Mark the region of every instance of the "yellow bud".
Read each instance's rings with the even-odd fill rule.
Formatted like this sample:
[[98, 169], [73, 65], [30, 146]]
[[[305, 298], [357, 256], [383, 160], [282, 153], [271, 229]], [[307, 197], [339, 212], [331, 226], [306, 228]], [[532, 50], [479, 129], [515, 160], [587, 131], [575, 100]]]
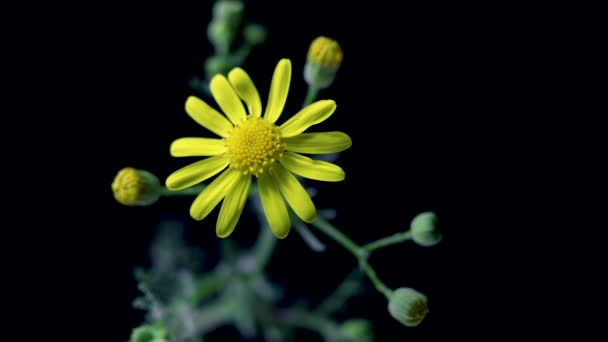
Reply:
[[115, 199], [120, 203], [127, 206], [144, 206], [153, 204], [159, 199], [162, 189], [159, 179], [153, 174], [144, 170], [139, 170], [131, 167], [127, 167], [120, 170], [115, 177], [112, 183], [112, 189]]
[[308, 51], [307, 59], [313, 63], [326, 67], [339, 67], [343, 58], [343, 52], [338, 42], [328, 37], [320, 36], [312, 41]]
[[341, 48], [335, 40], [322, 36], [313, 40], [308, 50], [307, 59], [304, 69], [304, 80], [311, 86], [320, 89], [328, 88], [334, 80], [343, 58], [343, 53]]

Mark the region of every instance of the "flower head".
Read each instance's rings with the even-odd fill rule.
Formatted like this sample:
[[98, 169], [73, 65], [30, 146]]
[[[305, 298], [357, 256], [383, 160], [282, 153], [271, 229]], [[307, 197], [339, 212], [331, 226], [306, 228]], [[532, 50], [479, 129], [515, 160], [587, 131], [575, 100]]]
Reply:
[[316, 216], [316, 209], [311, 199], [294, 174], [311, 179], [334, 182], [343, 180], [345, 175], [341, 168], [332, 163], [312, 159], [301, 154], [322, 154], [340, 152], [350, 147], [352, 143], [348, 135], [341, 132], [303, 133], [311, 126], [320, 123], [332, 115], [336, 107], [334, 100], [320, 100], [304, 108], [280, 125], [276, 125], [285, 105], [291, 78], [291, 61], [283, 58], [277, 65], [272, 78], [267, 105], [263, 114], [260, 97], [256, 88], [247, 73], [239, 67], [230, 70], [227, 78], [220, 74], [213, 77], [210, 82], [211, 93], [225, 116], [197, 97], [192, 96], [187, 99], [185, 106], [186, 112], [199, 124], [218, 135], [220, 139], [187, 137], [175, 140], [171, 145], [170, 151], [173, 157], [198, 156], [210, 157], [177, 170], [166, 179], [168, 190], [180, 190], [204, 181], [219, 174], [196, 198], [190, 208], [190, 217], [201, 221], [222, 201], [215, 232], [218, 237], [227, 237], [232, 233], [243, 210], [253, 177], [257, 178], [260, 199], [270, 227], [277, 238], [286, 238], [291, 226], [285, 200], [299, 218], [306, 222], [312, 222]]
[[144, 170], [140, 170], [130, 167], [125, 167], [118, 172], [111, 185], [115, 199], [120, 203], [127, 206], [145, 206], [155, 203], [160, 197], [162, 189], [160, 182], [154, 174]]

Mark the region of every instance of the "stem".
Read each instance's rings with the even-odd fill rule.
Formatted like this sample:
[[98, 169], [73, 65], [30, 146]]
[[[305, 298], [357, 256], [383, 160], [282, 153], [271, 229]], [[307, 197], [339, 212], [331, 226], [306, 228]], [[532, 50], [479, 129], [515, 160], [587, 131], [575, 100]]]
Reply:
[[305, 107], [313, 103], [317, 96], [320, 89], [317, 87], [309, 84], [306, 96], [303, 104], [302, 107]]
[[359, 259], [361, 269], [365, 272], [377, 290], [383, 294], [389, 300], [392, 290], [387, 287], [378, 277], [376, 273], [366, 259]]
[[161, 193], [162, 196], [185, 196], [198, 195], [205, 187], [205, 185], [197, 185], [199, 186], [195, 186], [188, 188], [180, 190], [175, 190], [177, 191], [170, 190], [165, 187], [162, 188]]
[[409, 239], [413, 236], [410, 231], [404, 231], [406, 232], [397, 233], [391, 236], [385, 237], [361, 247], [368, 252], [371, 252], [377, 249], [386, 247], [393, 244], [397, 244]]
[[197, 309], [196, 316], [192, 318], [195, 324], [195, 328], [186, 335], [172, 340], [172, 342], [180, 342], [187, 341], [197, 336], [201, 336], [214, 330], [220, 326], [229, 323], [232, 317], [234, 316], [235, 308], [224, 300], [219, 300], [216, 302], [208, 305], [199, 309]]
[[277, 239], [274, 235], [270, 229], [267, 224], [261, 224], [261, 232], [253, 248], [253, 254], [255, 258], [257, 271], [261, 272], [265, 267], [268, 263], [276, 245]]
[[332, 335], [331, 331], [336, 331], [337, 327], [333, 320], [332, 320], [320, 315], [316, 315], [302, 310], [294, 309], [283, 309], [278, 312], [274, 318], [275, 322], [278, 321], [289, 326], [306, 328], [307, 329], [318, 332], [327, 341]]
[[328, 222], [318, 216], [317, 219], [311, 224], [335, 240], [352, 253], [357, 259], [361, 268], [369, 278], [376, 289], [388, 298], [390, 297], [392, 290], [385, 285], [378, 277], [372, 266], [371, 266], [367, 260], [368, 254], [366, 250], [356, 244], [336, 228]]
[[256, 261], [256, 267], [258, 271], [262, 271], [269, 262], [277, 242], [277, 238], [275, 237], [267, 223], [265, 215], [259, 196], [255, 196], [258, 190], [256, 185], [252, 184], [250, 191], [250, 196], [254, 203], [255, 212], [256, 212], [260, 226], [261, 231], [257, 239], [253, 248], [253, 255]]
[[360, 284], [359, 282], [361, 273], [357, 268], [348, 275], [331, 295], [330, 295], [322, 302], [318, 306], [315, 310], [315, 313], [328, 316], [338, 311], [343, 308], [346, 301], [351, 297], [361, 290]]
[[358, 259], [362, 258], [365, 254], [363, 250], [355, 243], [349, 238], [336, 228], [328, 222], [318, 216], [311, 224], [339, 243], [348, 250]]

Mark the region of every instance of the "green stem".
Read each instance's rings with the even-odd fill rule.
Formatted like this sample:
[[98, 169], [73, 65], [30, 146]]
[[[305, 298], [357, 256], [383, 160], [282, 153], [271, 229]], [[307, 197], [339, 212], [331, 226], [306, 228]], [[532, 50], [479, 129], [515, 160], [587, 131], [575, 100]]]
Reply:
[[305, 107], [309, 105], [314, 102], [317, 96], [320, 89], [319, 88], [309, 84], [306, 96], [303, 104], [302, 107]]
[[371, 252], [377, 249], [386, 247], [393, 244], [397, 244], [405, 241], [411, 239], [412, 235], [410, 231], [404, 231], [406, 232], [397, 233], [391, 236], [386, 237], [373, 242], [361, 247], [368, 252]]
[[359, 261], [361, 269], [365, 272], [377, 290], [383, 294], [389, 300], [392, 290], [385, 285], [378, 277], [376, 273], [372, 267], [365, 258], [361, 258]]
[[317, 219], [311, 223], [312, 225], [319, 229], [319, 230], [335, 240], [352, 253], [357, 259], [361, 268], [366, 274], [376, 289], [388, 298], [392, 292], [378, 277], [372, 266], [371, 266], [367, 260], [369, 254], [367, 252], [364, 248], [360, 247], [335, 227], [328, 222], [318, 216]]
[[250, 199], [256, 202], [254, 206], [257, 217], [260, 224], [260, 232], [253, 248], [252, 249], [252, 253], [256, 261], [256, 267], [257, 271], [262, 271], [269, 262], [277, 242], [277, 238], [275, 237], [267, 223], [266, 217], [260, 202], [259, 201], [259, 196], [256, 195], [258, 191], [257, 184], [252, 184], [250, 190]]
[[183, 342], [188, 341], [195, 337], [204, 335], [214, 330], [218, 327], [227, 324], [234, 317], [235, 312], [238, 308], [225, 300], [221, 299], [216, 302], [209, 304], [201, 308], [197, 309], [195, 315], [190, 318], [194, 321], [195, 327], [193, 330], [188, 332], [188, 333], [178, 337], [173, 341], [177, 342]]
[[345, 248], [351, 252], [357, 259], [364, 257], [365, 251], [361, 249], [358, 245], [336, 228], [328, 222], [318, 216], [312, 223], [313, 227], [314, 226], [322, 232], [332, 238], [339, 243]]
[[315, 310], [316, 313], [329, 316], [343, 308], [347, 300], [361, 290], [360, 283], [360, 277], [361, 273], [359, 269], [355, 269], [347, 276], [331, 295], [330, 295], [322, 302], [318, 306]]
[[260, 224], [261, 231], [259, 236], [253, 248], [253, 254], [255, 258], [257, 271], [261, 272], [269, 262], [277, 242], [277, 238], [276, 238], [267, 224]]
[[161, 193], [162, 196], [187, 196], [198, 195], [205, 187], [205, 185], [197, 185], [199, 186], [195, 186], [188, 188], [180, 190], [175, 190], [177, 191], [170, 190], [165, 187], [162, 188]]
[[275, 320], [292, 327], [299, 327], [315, 331], [321, 335], [326, 340], [332, 336], [332, 331], [336, 331], [337, 329], [336, 323], [332, 320], [320, 315], [313, 314], [302, 310], [294, 309], [282, 309], [276, 315]]

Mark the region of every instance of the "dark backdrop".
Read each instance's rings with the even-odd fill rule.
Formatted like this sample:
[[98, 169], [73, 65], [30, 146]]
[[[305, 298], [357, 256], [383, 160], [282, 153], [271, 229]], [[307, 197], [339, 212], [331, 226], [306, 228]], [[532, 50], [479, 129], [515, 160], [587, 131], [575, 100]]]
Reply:
[[[478, 334], [497, 321], [479, 305], [500, 306], [501, 293], [493, 289], [495, 265], [484, 264], [484, 250], [491, 250], [499, 242], [488, 233], [502, 218], [488, 216], [488, 210], [499, 206], [490, 195], [510, 186], [511, 179], [494, 175], [493, 170], [509, 173], [510, 166], [501, 159], [514, 117], [504, 93], [516, 93], [507, 81], [517, 70], [518, 51], [510, 50], [509, 32], [518, 26], [506, 19], [502, 9], [436, 4], [420, 5], [314, 1], [292, 2], [245, 2], [244, 21], [264, 24], [269, 32], [267, 43], [254, 49], [243, 67], [251, 75], [265, 101], [274, 66], [281, 57], [291, 58], [293, 65], [292, 85], [285, 113], [293, 113], [302, 102], [306, 88], [301, 73], [310, 41], [321, 34], [337, 39], [344, 50], [344, 61], [333, 86], [318, 95], [338, 102], [337, 111], [317, 130], [340, 130], [350, 134], [354, 145], [337, 160], [347, 173], [345, 182], [320, 185], [317, 207], [338, 209], [338, 227], [360, 244], [405, 229], [416, 213], [432, 209], [441, 217], [445, 241], [430, 249], [408, 243], [378, 252], [371, 261], [388, 287], [412, 286], [429, 296], [431, 312], [419, 328], [404, 328], [387, 314], [385, 299], [371, 288], [353, 311], [374, 321], [379, 341], [426, 340]], [[212, 1], [203, 1], [194, 6], [177, 5], [103, 6], [77, 10], [64, 27], [70, 53], [63, 57], [57, 75], [69, 74], [66, 108], [72, 113], [69, 123], [76, 145], [65, 155], [80, 163], [76, 174], [86, 176], [73, 187], [77, 194], [72, 217], [80, 223], [71, 237], [78, 257], [72, 268], [78, 295], [97, 297], [94, 309], [105, 314], [90, 316], [87, 324], [96, 325], [103, 319], [108, 340], [123, 341], [142, 320], [142, 313], [130, 307], [138, 292], [132, 274], [133, 268], [147, 264], [147, 249], [157, 224], [165, 218], [184, 220], [192, 244], [211, 247], [215, 241], [214, 218], [196, 222], [187, 217], [190, 200], [164, 199], [152, 208], [126, 208], [114, 202], [109, 186], [117, 170], [128, 165], [149, 170], [163, 178], [189, 161], [170, 157], [168, 147], [175, 138], [196, 134], [201, 129], [182, 110], [186, 97], [197, 92], [188, 87], [188, 78], [203, 75], [203, 61], [213, 50], [206, 37]], [[356, 263], [340, 246], [321, 236], [330, 250], [320, 255], [308, 250], [294, 232], [278, 248], [270, 270], [275, 279], [310, 298], [322, 298]], [[238, 226], [233, 237], [245, 242], [250, 233]]]

